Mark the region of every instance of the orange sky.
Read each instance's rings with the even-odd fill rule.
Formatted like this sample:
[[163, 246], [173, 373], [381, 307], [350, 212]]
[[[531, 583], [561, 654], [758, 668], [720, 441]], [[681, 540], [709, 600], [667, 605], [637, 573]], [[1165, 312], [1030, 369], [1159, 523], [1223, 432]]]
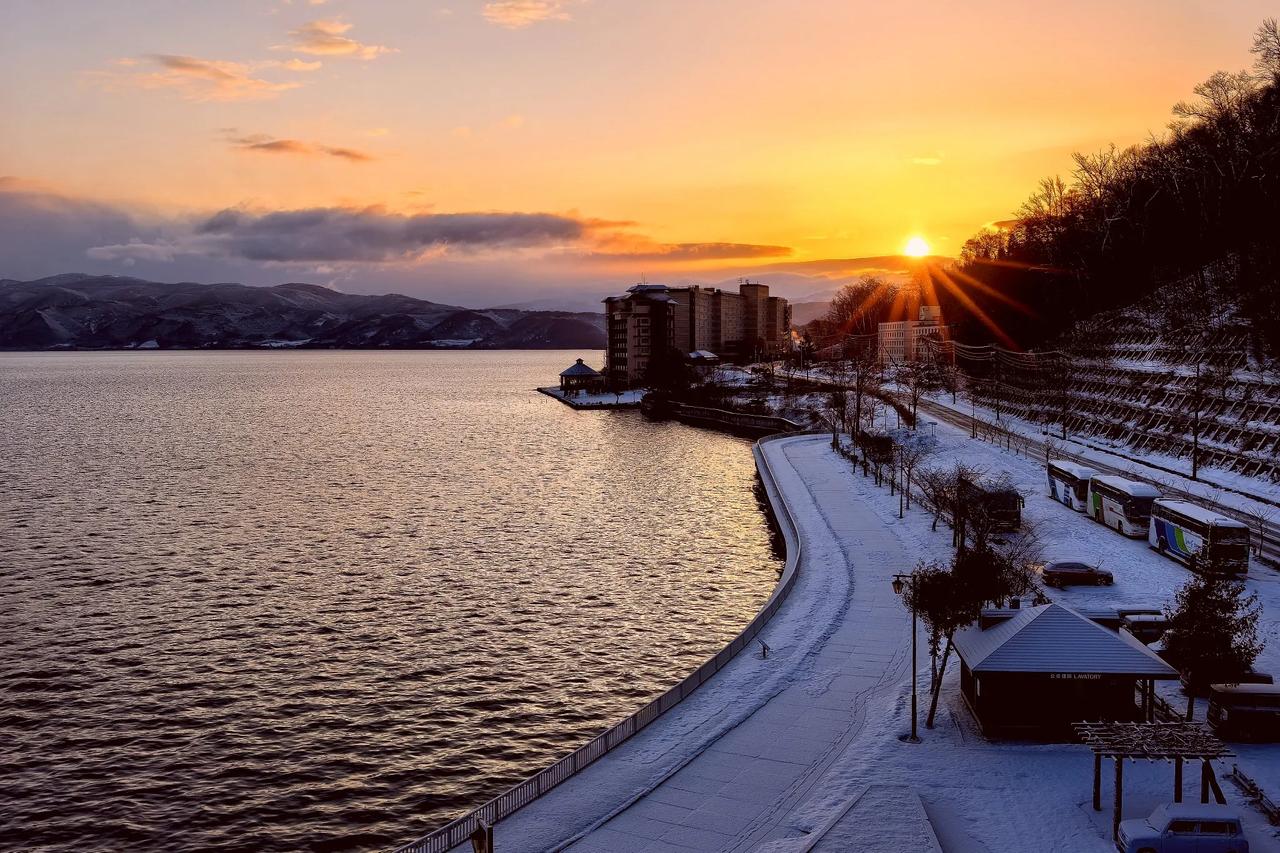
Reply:
[[[83, 270], [163, 278], [214, 276], [262, 283], [301, 278], [353, 289], [400, 289], [430, 298], [512, 301], [550, 291], [606, 291], [634, 278], [704, 278], [788, 263], [895, 253], [916, 233], [948, 255], [985, 222], [1008, 217], [1041, 176], [1068, 171], [1070, 151], [1134, 142], [1165, 127], [1171, 106], [1214, 70], [1245, 67], [1252, 31], [1274, 8], [1270, 2], [855, 2], [747, 0], [507, 0], [464, 2], [201, 0], [18, 0], [8, 5], [0, 46], [0, 107], [7, 118], [0, 139], [0, 187], [14, 216], [44, 223], [106, 205], [126, 218], [98, 240], [86, 224], [82, 251], [68, 238], [0, 276]], [[493, 237], [486, 219], [479, 237], [430, 244], [398, 241], [348, 257], [294, 246], [265, 260], [198, 231], [201, 221], [225, 207], [250, 212], [376, 208], [377, 227], [396, 231], [432, 214], [551, 214], [578, 224], [577, 232]], [[109, 250], [134, 241], [151, 249]]]

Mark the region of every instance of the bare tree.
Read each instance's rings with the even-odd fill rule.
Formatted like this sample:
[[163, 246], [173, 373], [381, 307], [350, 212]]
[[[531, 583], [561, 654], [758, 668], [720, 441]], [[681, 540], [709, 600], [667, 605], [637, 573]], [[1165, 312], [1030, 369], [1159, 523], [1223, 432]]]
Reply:
[[912, 360], [895, 366], [893, 375], [907, 402], [911, 416], [911, 428], [916, 430], [918, 406], [920, 399], [927, 393], [936, 389], [939, 385], [933, 363], [919, 360]]
[[1184, 390], [1178, 403], [1172, 411], [1171, 421], [1189, 442], [1190, 478], [1195, 481], [1204, 462], [1205, 450], [1203, 444], [1204, 436], [1213, 423], [1216, 413], [1222, 408], [1225, 389], [1230, 377], [1230, 373], [1213, 364], [1206, 347], [1201, 346], [1187, 349], [1185, 358], [1191, 361], [1190, 375], [1185, 378]]
[[1244, 512], [1251, 522], [1256, 531], [1256, 538], [1254, 546], [1254, 555], [1261, 555], [1266, 548], [1267, 540], [1267, 529], [1269, 524], [1276, 516], [1277, 508], [1257, 503], [1253, 503], [1244, 509]]
[[872, 348], [862, 347], [852, 353], [852, 357], [845, 363], [845, 382], [851, 393], [853, 410], [854, 426], [860, 429], [864, 406], [868, 404], [868, 398], [876, 398], [881, 392], [884, 374], [883, 366]]
[[[907, 437], [898, 443], [895, 450], [896, 461], [903, 475], [902, 490], [905, 500], [905, 509], [910, 511], [911, 505], [912, 490], [911, 486], [914, 472], [934, 451], [934, 443], [925, 436], [917, 435]], [[900, 518], [903, 512], [900, 506]]]
[[1067, 423], [1073, 409], [1074, 400], [1073, 394], [1076, 378], [1076, 366], [1073, 361], [1062, 354], [1051, 354], [1041, 358], [1038, 374], [1039, 384], [1038, 390], [1046, 410], [1060, 426], [1060, 437], [1064, 442], [1067, 438]]
[[848, 431], [849, 406], [847, 389], [841, 385], [833, 386], [824, 396], [821, 413], [823, 420], [830, 429], [832, 434], [831, 439], [833, 448], [838, 447], [838, 437], [840, 433]]
[[949, 487], [952, 478], [948, 471], [938, 468], [922, 468], [916, 479], [923, 501], [932, 513], [932, 521], [931, 530], [936, 531], [938, 521], [950, 513], [950, 491]]

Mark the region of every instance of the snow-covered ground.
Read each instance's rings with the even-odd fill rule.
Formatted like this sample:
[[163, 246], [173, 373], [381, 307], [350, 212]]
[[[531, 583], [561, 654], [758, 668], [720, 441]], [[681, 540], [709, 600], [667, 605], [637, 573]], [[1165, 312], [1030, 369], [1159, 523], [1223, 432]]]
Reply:
[[[1053, 599], [1080, 609], [1143, 606], [1162, 608], [1191, 576], [1186, 567], [1155, 552], [1142, 540], [1128, 539], [1050, 498], [1042, 460], [1014, 454], [993, 444], [969, 438], [968, 432], [941, 422], [936, 427], [936, 451], [926, 464], [946, 466], [962, 461], [996, 475], [1006, 472], [1027, 498], [1022, 517], [1035, 529], [1045, 560], [1078, 559], [1109, 569], [1116, 579], [1112, 587], [1077, 586], [1048, 591]], [[1256, 594], [1263, 609], [1259, 630], [1267, 645], [1255, 665], [1257, 669], [1280, 676], [1280, 573], [1254, 562], [1245, 584], [1248, 591]], [[1280, 745], [1240, 746], [1240, 766], [1274, 797], [1280, 797]], [[950, 531], [940, 523], [938, 533], [923, 532], [921, 546], [941, 560], [949, 555]], [[1175, 683], [1160, 684], [1160, 692], [1176, 708], [1185, 707], [1185, 697]], [[1206, 702], [1199, 701], [1196, 710], [1197, 719], [1205, 720]], [[897, 501], [883, 495], [896, 515]], [[928, 511], [916, 512], [923, 520]]]
[[619, 394], [609, 393], [590, 394], [584, 393], [566, 396], [559, 387], [552, 386], [536, 389], [543, 393], [556, 398], [573, 406], [587, 408], [628, 408], [638, 406], [646, 391], [642, 389], [627, 390]]
[[[1104, 777], [1104, 811], [1091, 810], [1091, 754], [1084, 746], [989, 742], [982, 738], [959, 697], [956, 662], [948, 669], [938, 724], [915, 746], [898, 739], [909, 729], [909, 618], [888, 584], [894, 572], [907, 571], [916, 560], [949, 558], [950, 531], [931, 531], [928, 511], [916, 507], [898, 520], [898, 499], [859, 474], [819, 436], [795, 436], [761, 445], [803, 539], [796, 588], [762, 635], [772, 649], [767, 659], [746, 651], [681, 704], [607, 756], [497, 826], [502, 850], [646, 851], [751, 850], [791, 853], [813, 849], [928, 850], [935, 835], [945, 853], [1013, 853], [1027, 850], [1090, 853], [1110, 852], [1110, 781]], [[1100, 607], [1121, 603], [1161, 605], [1188, 576], [1184, 568], [1042, 496], [1047, 489], [1039, 460], [1013, 456], [939, 423], [933, 464], [963, 460], [994, 473], [1006, 471], [1028, 494], [1025, 516], [1041, 529], [1046, 556], [1101, 560], [1117, 577], [1112, 588], [1077, 588], [1056, 595], [1069, 606]], [[1142, 816], [1169, 797], [1173, 769], [1167, 764], [1130, 763], [1125, 770], [1125, 817]], [[1272, 791], [1280, 792], [1280, 747], [1260, 746], [1241, 750], [1241, 766]], [[1254, 851], [1280, 853], [1274, 830], [1223, 780], [1224, 793], [1245, 819]], [[1266, 636], [1275, 640], [1280, 588], [1270, 574], [1257, 570], [1248, 582], [1267, 606]], [[1269, 648], [1259, 667], [1280, 669], [1280, 648]], [[919, 676], [923, 695], [929, 664], [922, 654]], [[1196, 797], [1194, 773], [1185, 786], [1188, 799]]]
[[[1046, 439], [1053, 440], [1075, 455], [1093, 459], [1121, 470], [1129, 471], [1139, 478], [1159, 485], [1166, 484], [1201, 497], [1248, 512], [1262, 506], [1280, 516], [1275, 507], [1248, 499], [1248, 495], [1260, 496], [1271, 501], [1280, 501], [1280, 482], [1240, 474], [1219, 469], [1202, 468], [1196, 481], [1189, 478], [1189, 459], [1143, 452], [1138, 453], [1129, 448], [1095, 436], [1068, 435], [1066, 442], [1059, 439], [1053, 424], [1047, 425], [1033, 423], [1005, 414], [997, 421], [1002, 428], [1038, 441]], [[949, 394], [932, 394], [927, 401], [966, 417], [975, 414], [982, 422], [997, 423], [994, 411], [962, 400], [953, 403]]]

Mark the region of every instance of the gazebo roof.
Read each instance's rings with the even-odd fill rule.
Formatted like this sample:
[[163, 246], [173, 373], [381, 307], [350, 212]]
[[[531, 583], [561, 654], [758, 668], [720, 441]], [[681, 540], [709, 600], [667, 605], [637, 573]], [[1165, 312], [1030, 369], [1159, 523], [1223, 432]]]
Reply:
[[1176, 677], [1177, 672], [1138, 640], [1124, 632], [1113, 632], [1068, 608], [1055, 603], [1025, 609], [1015, 616], [984, 631], [975, 626], [957, 634], [953, 643], [963, 661], [976, 673], [996, 672], [1096, 674], [1133, 676], [1168, 679]]
[[575, 363], [560, 373], [560, 377], [591, 376], [597, 376], [601, 375], [599, 372], [584, 364], [583, 359], [577, 359]]

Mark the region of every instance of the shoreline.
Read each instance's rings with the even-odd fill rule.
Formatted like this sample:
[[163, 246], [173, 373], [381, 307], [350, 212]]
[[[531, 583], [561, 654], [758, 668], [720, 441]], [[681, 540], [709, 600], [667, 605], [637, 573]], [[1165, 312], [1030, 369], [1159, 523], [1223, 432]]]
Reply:
[[[782, 536], [786, 552], [783, 570], [772, 592], [745, 627], [721, 650], [658, 697], [562, 759], [519, 782], [487, 802], [426, 835], [394, 849], [394, 853], [439, 853], [467, 849], [469, 836], [481, 822], [499, 828], [503, 819], [517, 817], [520, 810], [569, 787], [579, 774], [600, 766], [597, 761], [656, 723], [670, 723], [673, 716], [666, 714], [686, 700], [703, 697], [697, 689], [742, 655], [788, 599], [798, 577], [802, 546], [794, 519], [761, 448], [767, 442], [797, 436], [781, 434], [761, 438], [752, 444], [752, 453], [766, 496], [765, 522]], [[656, 786], [692, 761], [696, 754], [644, 785], [642, 789], [602, 815], [572, 837], [557, 843], [554, 849], [563, 849], [628, 808]], [[711, 717], [719, 725], [727, 724], [722, 709]]]

